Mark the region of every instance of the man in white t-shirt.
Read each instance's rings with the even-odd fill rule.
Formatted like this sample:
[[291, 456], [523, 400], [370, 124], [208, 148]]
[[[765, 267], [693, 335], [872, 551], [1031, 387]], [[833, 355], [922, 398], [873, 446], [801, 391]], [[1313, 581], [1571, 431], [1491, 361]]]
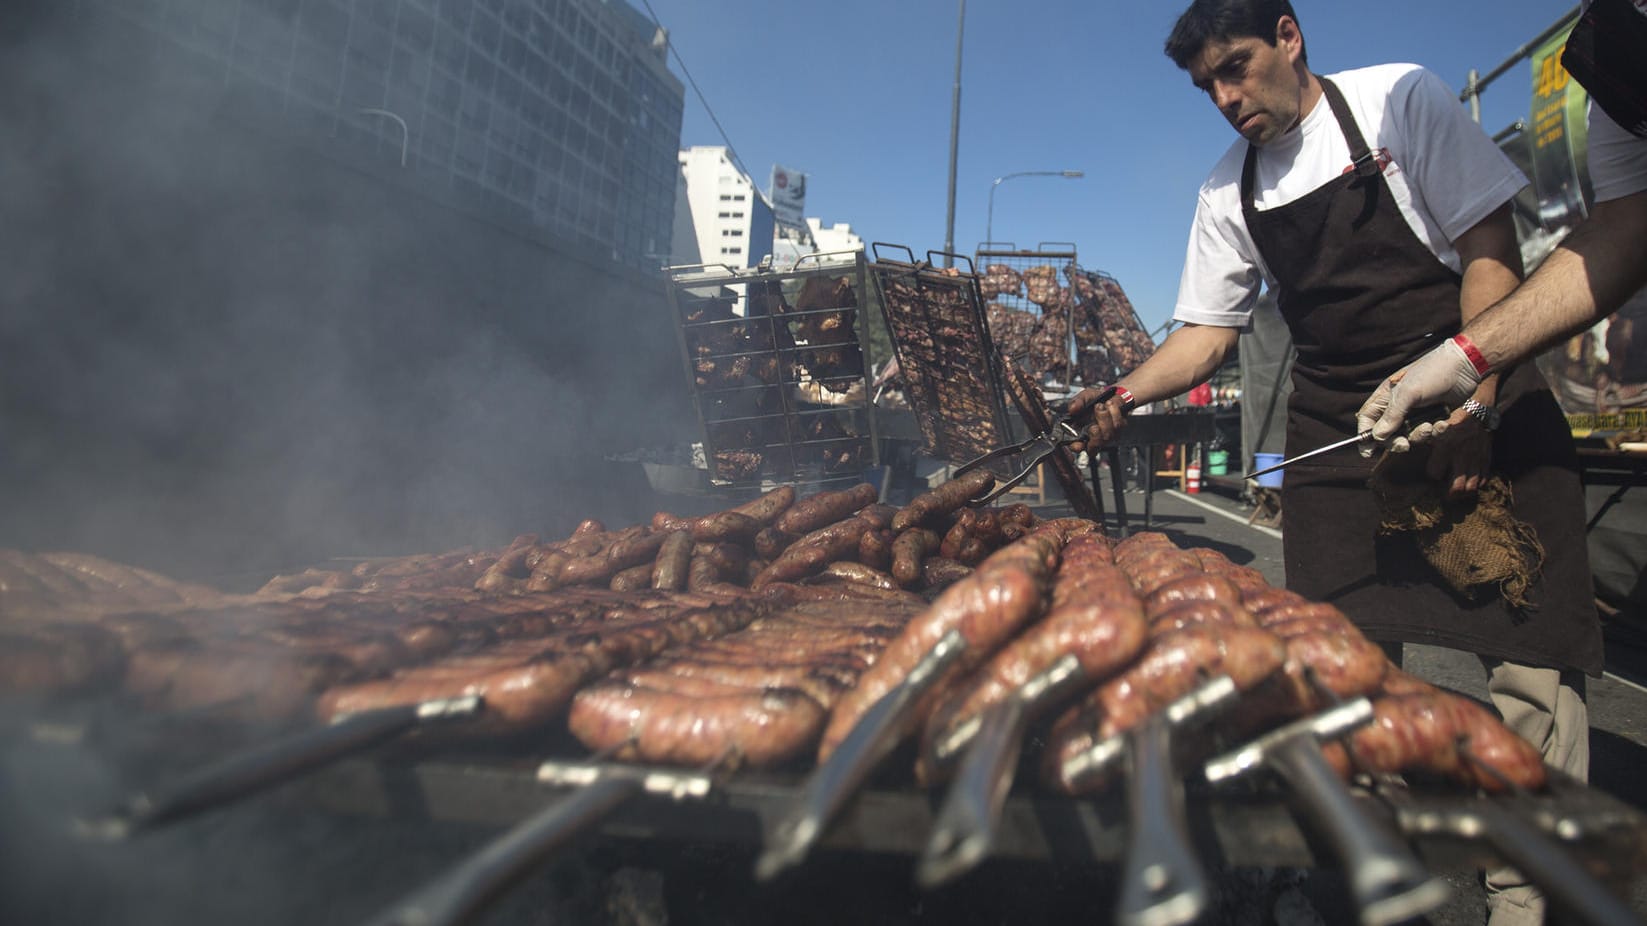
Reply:
[[[1469, 322], [1465, 329], [1380, 385], [1359, 411], [1360, 431], [1371, 431], [1376, 442], [1394, 439], [1396, 449], [1405, 449], [1410, 438], [1398, 436], [1412, 408], [1442, 401], [1456, 402], [1472, 393], [1484, 375], [1524, 360], [1602, 319], [1647, 285], [1647, 136], [1642, 114], [1647, 108], [1647, 67], [1640, 52], [1647, 47], [1647, 0], [1600, 0], [1586, 5], [1577, 30], [1591, 29], [1592, 45], [1610, 41], [1576, 77], [1592, 92], [1587, 156], [1595, 203], [1589, 218], [1568, 235], [1532, 276], [1511, 295]], [[1436, 426], [1426, 421], [1414, 428], [1409, 441], [1421, 444], [1435, 435]], [[1629, 121], [1635, 132], [1624, 129], [1619, 120]]]
[[[1355, 436], [1357, 408], [1377, 384], [1439, 343], [1520, 283], [1521, 264], [1509, 202], [1527, 181], [1468, 116], [1443, 81], [1415, 65], [1385, 65], [1323, 76], [1311, 72], [1298, 19], [1287, 0], [1196, 0], [1176, 23], [1165, 49], [1242, 137], [1218, 162], [1199, 192], [1174, 318], [1182, 323], [1147, 361], [1121, 378], [1112, 399], [1091, 388], [1071, 403], [1072, 415], [1092, 409], [1087, 445], [1098, 446], [1115, 436], [1133, 406], [1176, 396], [1208, 378], [1230, 354], [1263, 287], [1273, 289], [1296, 348], [1288, 410], [1288, 456]], [[1431, 563], [1410, 532], [1385, 532], [1378, 498], [1367, 488], [1373, 465], [1349, 447], [1287, 467], [1282, 488], [1286, 585], [1311, 599], [1334, 604], [1399, 661], [1401, 642], [1433, 643], [1478, 654], [1488, 672], [1488, 688], [1506, 723], [1540, 749], [1547, 763], [1582, 778], [1588, 771], [1588, 729], [1583, 676], [1599, 675], [1603, 661], [1599, 622], [1591, 595], [1577, 456], [1564, 418], [1540, 375], [1530, 366], [1483, 379], [1460, 406], [1420, 410], [1453, 424], [1428, 450], [1428, 476], [1458, 504], [1467, 506], [1483, 484], [1509, 497], [1510, 515], [1535, 531], [1545, 551], [1525, 599], [1491, 588], [1460, 589]], [[1500, 871], [1490, 901], [1494, 924], [1541, 922], [1541, 900], [1533, 889]]]

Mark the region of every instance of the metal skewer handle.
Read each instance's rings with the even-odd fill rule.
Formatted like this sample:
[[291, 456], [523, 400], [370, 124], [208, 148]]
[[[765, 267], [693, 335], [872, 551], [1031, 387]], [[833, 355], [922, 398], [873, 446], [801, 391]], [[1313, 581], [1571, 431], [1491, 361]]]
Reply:
[[967, 642], [958, 630], [950, 630], [921, 660], [903, 680], [870, 708], [827, 761], [811, 774], [798, 804], [772, 828], [767, 847], [756, 863], [756, 878], [765, 882], [804, 859], [827, 825], [877, 765], [896, 744], [902, 724], [922, 693], [966, 650]]
[[501, 893], [579, 833], [593, 825], [644, 788], [639, 777], [606, 776], [573, 791], [468, 858], [454, 869], [372, 920], [368, 926], [454, 926], [468, 921]]
[[155, 795], [139, 794], [129, 799], [118, 811], [102, 819], [80, 823], [82, 835], [110, 841], [127, 838], [133, 833], [185, 818], [289, 781], [305, 772], [370, 747], [423, 724], [468, 718], [481, 711], [482, 699], [476, 695], [373, 710], [339, 717], [331, 724], [259, 746], [201, 769]]
[[1126, 734], [1130, 776], [1128, 786], [1130, 840], [1116, 918], [1125, 926], [1178, 926], [1195, 921], [1205, 910], [1211, 890], [1191, 845], [1186, 829], [1182, 779], [1172, 755], [1173, 733], [1205, 720], [1234, 701], [1239, 690], [1231, 677], [1220, 674]]
[[1428, 913], [1447, 901], [1448, 888], [1444, 880], [1432, 878], [1407, 846], [1366, 814], [1326, 762], [1320, 750], [1320, 740], [1340, 736], [1371, 720], [1373, 706], [1364, 696], [1272, 732], [1232, 754], [1206, 763], [1206, 777], [1211, 781], [1226, 780], [1266, 764], [1286, 781], [1312, 825], [1329, 841], [1348, 878], [1364, 926], [1390, 926]]

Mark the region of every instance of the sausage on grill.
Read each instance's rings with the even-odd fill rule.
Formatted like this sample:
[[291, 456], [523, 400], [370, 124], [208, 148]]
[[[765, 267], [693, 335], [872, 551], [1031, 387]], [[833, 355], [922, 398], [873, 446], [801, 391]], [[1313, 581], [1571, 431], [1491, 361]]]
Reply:
[[897, 535], [892, 544], [892, 575], [903, 587], [914, 587], [922, 577], [922, 562], [928, 557], [940, 551], [941, 539], [936, 532], [925, 528], [911, 528]]
[[1023, 539], [996, 552], [969, 577], [949, 587], [891, 643], [857, 685], [834, 706], [818, 756], [824, 761], [874, 703], [898, 685], [924, 656], [951, 630], [957, 630], [969, 645], [950, 673], [951, 677], [983, 662], [993, 650], [1042, 611], [1066, 536], [1059, 528], [1043, 526]]
[[1250, 690], [1280, 667], [1286, 655], [1283, 642], [1265, 630], [1234, 625], [1205, 625], [1172, 631], [1152, 638], [1138, 660], [1061, 716], [1050, 733], [1044, 757], [1046, 778], [1067, 792], [1078, 786], [1061, 774], [1065, 762], [1101, 742], [1133, 728], [1209, 678], [1227, 673], [1240, 691]]
[[676, 530], [668, 533], [660, 545], [656, 558], [651, 567], [651, 588], [662, 590], [679, 591], [686, 587], [694, 546], [694, 532], [689, 530]]
[[995, 483], [994, 475], [984, 470], [974, 470], [940, 485], [916, 497], [893, 518], [892, 529], [900, 532], [922, 524], [931, 519], [957, 510], [973, 499], [987, 492]]
[[790, 534], [803, 535], [840, 521], [862, 508], [877, 501], [880, 492], [873, 484], [861, 483], [846, 490], [820, 493], [798, 501], [778, 518], [774, 526], [779, 530]]
[[[1423, 772], [1441, 776], [1490, 792], [1506, 791], [1509, 784], [1532, 791], [1547, 785], [1547, 773], [1539, 752], [1483, 708], [1468, 699], [1432, 688], [1427, 692], [1382, 697], [1374, 700], [1374, 720], [1348, 737], [1348, 755], [1342, 742], [1329, 744], [1324, 751], [1329, 759], [1343, 774], [1352, 769], [1370, 773]], [[1500, 780], [1489, 768], [1502, 774], [1510, 784]]]
[[603, 682], [584, 689], [574, 698], [568, 725], [581, 742], [593, 750], [617, 749], [612, 755], [621, 760], [701, 766], [721, 762], [759, 767], [774, 765], [807, 748], [826, 714], [822, 706], [803, 693], [792, 689], [742, 691], [709, 697], [693, 697], [615, 682]]

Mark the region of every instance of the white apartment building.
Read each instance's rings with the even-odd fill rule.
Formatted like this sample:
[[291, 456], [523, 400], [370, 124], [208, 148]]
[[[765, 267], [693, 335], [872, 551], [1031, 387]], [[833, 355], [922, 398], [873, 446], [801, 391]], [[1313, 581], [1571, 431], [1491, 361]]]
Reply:
[[[724, 264], [738, 268], [755, 266], [772, 253], [775, 223], [772, 211], [752, 180], [733, 163], [724, 146], [694, 146], [679, 151], [679, 160], [686, 187], [686, 204], [689, 209], [700, 262], [708, 264]], [[691, 251], [690, 247], [677, 242], [670, 250], [675, 254]]]
[[820, 219], [810, 216], [806, 220], [818, 253], [826, 253], [863, 250], [864, 244], [863, 239], [853, 231], [848, 223], [836, 223], [827, 228], [823, 227]]

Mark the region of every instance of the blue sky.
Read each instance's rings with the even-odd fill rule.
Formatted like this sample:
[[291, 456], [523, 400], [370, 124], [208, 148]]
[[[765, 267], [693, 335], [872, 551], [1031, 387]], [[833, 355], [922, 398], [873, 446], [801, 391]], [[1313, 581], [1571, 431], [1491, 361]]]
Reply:
[[[1084, 179], [1021, 177], [1006, 181], [994, 192], [993, 239], [1028, 246], [1047, 241], [1074, 242], [1082, 265], [1116, 275], [1151, 328], [1169, 319], [1197, 188], [1211, 165], [1236, 136], [1160, 49], [1185, 0], [967, 0], [955, 230], [956, 251], [969, 254], [984, 239], [992, 179], [1028, 170], [1083, 170]], [[808, 173], [807, 215], [849, 224], [867, 240], [907, 245], [919, 253], [944, 246], [958, 0], [631, 0], [642, 12], [650, 2], [742, 161], [763, 188], [774, 162]], [[1295, 0], [1312, 65], [1319, 73], [1394, 61], [1421, 63], [1461, 90], [1472, 67], [1486, 73], [1576, 5], [1538, 0], [1389, 0], [1378, 3]], [[1492, 134], [1527, 114], [1531, 67], [1524, 62], [1488, 88], [1482, 97], [1483, 127]], [[723, 144], [718, 131], [688, 86], [682, 146]]]

